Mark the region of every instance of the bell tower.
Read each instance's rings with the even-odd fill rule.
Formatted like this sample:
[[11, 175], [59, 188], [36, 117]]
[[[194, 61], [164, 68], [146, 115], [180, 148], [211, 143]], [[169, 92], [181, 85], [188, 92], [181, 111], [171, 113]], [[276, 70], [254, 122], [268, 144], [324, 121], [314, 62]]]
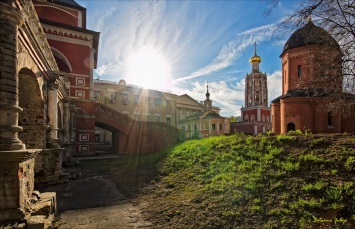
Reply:
[[245, 83], [245, 107], [260, 106], [267, 107], [268, 97], [267, 79], [266, 74], [260, 72], [259, 65], [261, 62], [261, 57], [257, 55], [256, 48], [256, 43], [254, 43], [254, 54], [250, 59], [249, 61], [252, 66], [252, 72], [246, 76]]
[[235, 132], [241, 132], [254, 135], [265, 132], [271, 129], [271, 118], [270, 107], [268, 107], [268, 94], [267, 79], [266, 74], [261, 72], [259, 66], [263, 58], [257, 55], [257, 46], [254, 42], [254, 54], [249, 61], [252, 66], [252, 72], [246, 75], [245, 82], [245, 106], [241, 108], [241, 117], [240, 121], [235, 124], [232, 129]]

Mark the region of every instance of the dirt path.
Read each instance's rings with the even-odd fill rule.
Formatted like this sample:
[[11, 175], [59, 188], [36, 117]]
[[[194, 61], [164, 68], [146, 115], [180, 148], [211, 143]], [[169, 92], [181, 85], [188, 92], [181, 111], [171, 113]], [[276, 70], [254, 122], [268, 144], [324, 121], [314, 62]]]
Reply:
[[[77, 180], [71, 180], [70, 183], [50, 186], [40, 189], [41, 192], [51, 191], [57, 192], [57, 203], [58, 213], [55, 227], [59, 229], [91, 229], [107, 229], [116, 228], [120, 229], [143, 228], [152, 228], [151, 223], [147, 222], [142, 219], [140, 209], [145, 204], [133, 205], [128, 198], [118, 189], [116, 180], [121, 178], [115, 172], [111, 172], [112, 168], [106, 167], [105, 161], [101, 160], [94, 160], [89, 162], [82, 161], [79, 166], [71, 168], [66, 168], [65, 172], [69, 172], [71, 175], [80, 173]], [[115, 169], [123, 163], [118, 159], [114, 159], [117, 161], [107, 163]]]
[[108, 228], [131, 229], [146, 228], [144, 229], [152, 228], [150, 223], [145, 221], [141, 219], [139, 208], [131, 203], [123, 203], [120, 204], [109, 206], [74, 210], [66, 211], [60, 214], [60, 220], [56, 223], [57, 229], [86, 229], [91, 228], [95, 229]]

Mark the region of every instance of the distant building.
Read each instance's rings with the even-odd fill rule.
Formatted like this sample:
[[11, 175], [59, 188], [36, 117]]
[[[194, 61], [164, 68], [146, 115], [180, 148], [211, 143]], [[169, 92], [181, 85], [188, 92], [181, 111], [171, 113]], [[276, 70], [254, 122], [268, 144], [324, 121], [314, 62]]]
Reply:
[[[185, 123], [180, 121], [197, 114], [199, 114], [204, 111], [204, 107], [203, 103], [200, 103], [186, 94], [180, 95], [173, 94], [169, 92], [149, 89], [144, 88], [133, 85], [127, 84], [125, 80], [121, 80], [117, 82], [96, 79], [94, 82], [94, 98], [96, 102], [104, 105], [123, 114], [132, 119], [139, 121], [155, 123], [165, 123], [179, 129], [187, 129]], [[111, 132], [99, 127], [97, 122], [95, 129], [95, 143], [110, 143], [112, 138]], [[210, 109], [218, 115], [220, 108], [211, 105]]]
[[230, 128], [229, 118], [226, 118], [219, 115], [219, 108], [213, 107], [212, 102], [209, 98], [210, 94], [208, 90], [208, 84], [207, 86], [206, 99], [203, 103], [203, 111], [189, 115], [180, 120], [179, 123], [180, 128], [184, 131], [186, 138], [199, 138], [213, 136], [224, 135], [230, 133]]
[[[340, 112], [329, 109], [329, 104], [338, 101], [334, 94], [341, 94], [354, 105], [355, 99], [355, 95], [342, 93], [342, 66], [338, 63], [341, 63], [342, 54], [339, 45], [331, 35], [323, 29], [314, 25], [310, 19], [306, 25], [293, 33], [284, 46], [281, 56], [282, 62], [282, 95], [273, 100], [271, 105], [272, 111], [272, 131], [278, 134], [300, 129], [301, 130], [309, 130], [315, 133], [324, 133], [355, 132], [355, 106], [349, 107], [351, 113], [345, 115]], [[335, 67], [331, 69], [326, 65], [333, 64]]]
[[231, 133], [242, 133], [254, 135], [261, 133], [265, 133], [266, 131], [271, 130], [271, 116], [270, 107], [268, 107], [268, 95], [267, 78], [265, 73], [260, 72], [259, 65], [262, 59], [257, 55], [256, 50], [256, 43], [254, 49], [254, 54], [249, 61], [252, 66], [252, 72], [246, 75], [245, 82], [245, 107], [241, 107], [241, 118], [239, 122], [233, 123], [231, 125]]

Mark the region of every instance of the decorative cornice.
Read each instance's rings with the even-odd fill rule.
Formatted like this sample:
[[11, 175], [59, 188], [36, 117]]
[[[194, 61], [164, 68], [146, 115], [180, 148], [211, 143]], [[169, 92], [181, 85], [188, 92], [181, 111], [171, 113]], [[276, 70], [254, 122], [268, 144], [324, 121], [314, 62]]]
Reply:
[[26, 161], [32, 159], [43, 150], [41, 149], [25, 149], [27, 150], [22, 150], [4, 151], [0, 151], [0, 161], [3, 162], [21, 162]]
[[89, 46], [91, 49], [93, 44], [92, 39], [92, 35], [79, 32], [68, 29], [58, 27], [44, 24], [42, 24], [45, 34], [46, 32], [46, 37], [49, 39], [60, 41], [64, 41], [70, 43], [84, 45]]

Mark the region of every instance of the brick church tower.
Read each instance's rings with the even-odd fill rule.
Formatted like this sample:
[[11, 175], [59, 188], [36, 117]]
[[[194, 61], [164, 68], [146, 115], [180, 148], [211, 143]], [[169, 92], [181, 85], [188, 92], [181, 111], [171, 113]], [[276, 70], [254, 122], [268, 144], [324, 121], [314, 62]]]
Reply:
[[256, 48], [256, 43], [254, 43], [254, 54], [249, 61], [252, 66], [252, 72], [246, 75], [245, 82], [245, 107], [241, 107], [241, 119], [239, 123], [234, 123], [231, 127], [234, 132], [244, 132], [242, 133], [257, 135], [255, 134], [263, 133], [271, 129], [270, 116], [271, 118], [270, 109], [267, 105], [268, 103], [268, 97], [267, 78], [265, 73], [260, 72], [259, 65], [261, 62], [261, 57], [257, 55]]
[[339, 110], [332, 109], [328, 104], [340, 102], [336, 96], [341, 95], [347, 98], [348, 102], [355, 101], [355, 95], [342, 92], [342, 53], [340, 47], [335, 39], [325, 30], [317, 26], [310, 19], [304, 26], [293, 33], [285, 44], [280, 58], [282, 59], [282, 95], [276, 98], [271, 102], [272, 116], [272, 131], [277, 134], [281, 134], [296, 130], [306, 130], [316, 133], [335, 133], [346, 132], [350, 133], [355, 131], [355, 106], [349, 107], [350, 113], [344, 116]]

